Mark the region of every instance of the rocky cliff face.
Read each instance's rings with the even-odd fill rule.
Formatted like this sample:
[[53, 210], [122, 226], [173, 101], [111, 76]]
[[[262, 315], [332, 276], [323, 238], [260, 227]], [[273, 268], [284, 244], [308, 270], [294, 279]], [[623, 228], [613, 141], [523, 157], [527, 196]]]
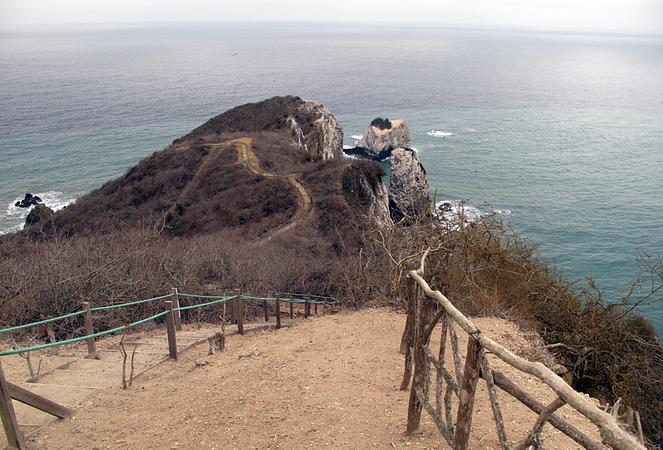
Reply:
[[391, 222], [390, 218], [388, 193], [382, 181], [383, 171], [377, 164], [366, 161], [357, 161], [346, 169], [343, 175], [342, 183], [345, 196], [349, 204], [356, 206], [360, 208], [381, 227], [388, 226]]
[[297, 107], [297, 114], [288, 118], [295, 126], [299, 125], [297, 117], [300, 117], [307, 121], [312, 120], [312, 126], [308, 127], [308, 132], [304, 132], [302, 126], [296, 127], [302, 131], [303, 141], [303, 149], [307, 152], [321, 159], [326, 160], [334, 159], [341, 154], [343, 143], [343, 132], [341, 127], [335, 118], [326, 107], [312, 100], [304, 100], [302, 104]]
[[429, 187], [427, 182], [425, 170], [419, 161], [414, 150], [407, 148], [395, 148], [391, 154], [391, 172], [389, 192], [389, 207], [392, 219], [397, 222], [405, 217], [410, 217], [427, 212], [430, 208]]
[[317, 102], [310, 100], [305, 100], [295, 96], [275, 97], [256, 103], [242, 105], [213, 118], [184, 137], [173, 142], [180, 143], [198, 138], [207, 138], [211, 135], [219, 135], [225, 133], [249, 133], [265, 131], [288, 130], [299, 147], [316, 159], [331, 160], [341, 155], [343, 142], [343, 134], [342, 129], [335, 118], [326, 107]]
[[[397, 148], [409, 148], [411, 145], [409, 129], [404, 119], [390, 120], [383, 119], [381, 120], [375, 119], [356, 146], [363, 151], [362, 156], [377, 160], [383, 160], [390, 156], [393, 150]], [[384, 123], [389, 126], [377, 126], [374, 124], [381, 124]]]

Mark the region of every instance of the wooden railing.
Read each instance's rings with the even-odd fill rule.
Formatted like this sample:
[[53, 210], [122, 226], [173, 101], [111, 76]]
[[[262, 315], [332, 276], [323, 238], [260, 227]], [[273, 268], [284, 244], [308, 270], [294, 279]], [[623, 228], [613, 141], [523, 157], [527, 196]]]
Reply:
[[[556, 410], [567, 404], [588, 419], [598, 428], [603, 443], [617, 449], [646, 449], [641, 441], [620, 427], [615, 417], [601, 410], [584, 395], [578, 392], [545, 365], [521, 358], [485, 335], [438, 290], [433, 291], [423, 276], [428, 250], [422, 257], [420, 269], [409, 272], [407, 281], [408, 301], [408, 313], [400, 350], [405, 353], [405, 367], [401, 389], [406, 390], [411, 383], [406, 434], [412, 434], [418, 429], [423, 409], [429, 414], [443, 438], [455, 449], [468, 449], [478, 378], [485, 380], [501, 449], [510, 449], [511, 445], [506, 432], [498, 395], [498, 388], [508, 393], [539, 415], [527, 437], [515, 445], [515, 449], [541, 448], [541, 429], [548, 422], [585, 448], [597, 450], [604, 447], [555, 414]], [[546, 407], [503, 374], [491, 367], [486, 353], [491, 354], [518, 370], [536, 377], [556, 394], [557, 398]], [[463, 368], [455, 325], [468, 334], [468, 344]], [[439, 323], [442, 329], [438, 355], [434, 355], [429, 345], [432, 332]], [[455, 369], [451, 373], [445, 365], [446, 342], [449, 341]], [[431, 365], [435, 371], [434, 394], [431, 393]], [[453, 413], [454, 397], [457, 404], [455, 419]]]

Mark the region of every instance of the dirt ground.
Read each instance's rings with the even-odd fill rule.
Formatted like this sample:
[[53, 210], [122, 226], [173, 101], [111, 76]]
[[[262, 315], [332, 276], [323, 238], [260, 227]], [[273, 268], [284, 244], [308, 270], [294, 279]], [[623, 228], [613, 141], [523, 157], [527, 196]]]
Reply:
[[[398, 350], [405, 317], [384, 308], [310, 318], [279, 330], [259, 331], [242, 336], [229, 336], [225, 352], [207, 356], [207, 345], [201, 345], [182, 354], [179, 361], [164, 363], [136, 381], [130, 390], [111, 389], [103, 391], [77, 411], [74, 418], [53, 423], [28, 438], [31, 447], [52, 449], [87, 448], [219, 448], [448, 448], [424, 411], [419, 432], [411, 437], [404, 436], [409, 392], [399, 390], [404, 359]], [[471, 449], [493, 449], [498, 447], [485, 385], [480, 381], [472, 431]], [[510, 440], [514, 443], [523, 438], [536, 419], [536, 415], [501, 391], [502, 409]], [[518, 353], [528, 350], [528, 339], [510, 322], [493, 318], [476, 319], [481, 330]], [[516, 373], [491, 359], [493, 365], [512, 377], [521, 386], [546, 404], [554, 399], [553, 392], [530, 376]], [[547, 449], [580, 448], [548, 424], [544, 430], [544, 444]], [[593, 426], [579, 414], [565, 407], [558, 414], [600, 442]], [[462, 350], [467, 339], [460, 333]]]

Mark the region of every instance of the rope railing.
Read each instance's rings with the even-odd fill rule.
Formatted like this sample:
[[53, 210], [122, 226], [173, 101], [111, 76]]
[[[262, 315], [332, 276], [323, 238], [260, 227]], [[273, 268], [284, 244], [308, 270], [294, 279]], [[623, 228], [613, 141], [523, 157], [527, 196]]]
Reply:
[[[145, 299], [122, 303], [91, 307], [86, 302], [84, 309], [67, 314], [30, 323], [16, 326], [0, 330], [0, 335], [83, 315], [86, 322], [86, 329], [87, 333], [83, 336], [27, 347], [0, 351], [0, 356], [5, 356], [31, 352], [79, 342], [87, 340], [92, 346], [90, 351], [92, 351], [95, 339], [140, 325], [167, 315], [169, 311], [164, 311], [132, 323], [94, 333], [91, 323], [91, 313], [118, 309], [168, 299], [174, 297], [176, 301], [172, 311], [178, 313], [178, 322], [180, 312], [224, 303], [234, 299], [249, 301], [268, 301], [304, 304], [338, 304], [337, 300], [330, 297], [312, 295], [277, 292], [278, 297], [262, 297], [239, 294], [228, 296], [204, 294], [198, 294], [178, 292], [175, 288], [175, 292]], [[211, 301], [183, 306], [179, 305], [178, 297], [191, 298], [211, 299]], [[281, 295], [288, 295], [293, 297], [281, 297]], [[307, 306], [306, 317], [309, 313]]]
[[102, 306], [90, 308], [90, 311], [95, 312], [110, 310], [125, 307], [143, 304], [172, 297], [175, 294], [171, 293], [169, 294], [161, 295], [159, 296], [141, 300], [124, 303], [118, 304], [113, 304]]
[[83, 314], [84, 312], [83, 310], [79, 310], [71, 313], [56, 317], [46, 319], [22, 325], [20, 325], [0, 330], [0, 334], [4, 334], [22, 330], [28, 328], [46, 324], [65, 319], [78, 316]]
[[[221, 297], [215, 300], [209, 302], [178, 307], [173, 309], [175, 311], [183, 311], [210, 306], [216, 304], [223, 303], [234, 298], [234, 296], [228, 296], [226, 297]], [[203, 298], [207, 298], [211, 296], [206, 296]], [[192, 297], [191, 295], [186, 297]], [[181, 293], [178, 295], [182, 295]]]
[[65, 340], [44, 344], [34, 346], [30, 347], [13, 349], [0, 352], [0, 356], [5, 356], [36, 351], [79, 342], [90, 339], [101, 337], [138, 326], [166, 315], [169, 311], [164, 311], [151, 316], [129, 324], [124, 325], [103, 331]]

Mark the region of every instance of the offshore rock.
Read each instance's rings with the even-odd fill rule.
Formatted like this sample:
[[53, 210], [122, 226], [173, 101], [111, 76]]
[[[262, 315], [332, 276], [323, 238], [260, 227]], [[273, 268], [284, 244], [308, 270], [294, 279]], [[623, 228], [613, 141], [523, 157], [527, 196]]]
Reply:
[[356, 163], [348, 167], [345, 171], [342, 179], [343, 189], [346, 199], [350, 205], [359, 207], [367, 213], [365, 214], [381, 227], [383, 228], [392, 223], [390, 218], [388, 193], [382, 179], [384, 173], [381, 167], [376, 163], [369, 161], [357, 161]]
[[368, 158], [376, 160], [382, 160], [388, 158], [394, 149], [399, 148], [407, 148], [411, 147], [410, 134], [409, 129], [404, 119], [388, 120], [390, 119], [375, 118], [358, 143], [356, 148], [345, 153], [356, 154]]
[[426, 177], [426, 171], [419, 161], [414, 150], [407, 148], [396, 148], [391, 153], [391, 171], [389, 193], [389, 206], [391, 217], [394, 221], [399, 221], [405, 218], [413, 218], [420, 214], [425, 214], [429, 212], [430, 207], [429, 188]]
[[15, 205], [17, 207], [24, 208], [28, 208], [35, 205], [42, 203], [42, 199], [39, 196], [33, 195], [30, 193], [26, 193], [24, 199], [16, 202]]

